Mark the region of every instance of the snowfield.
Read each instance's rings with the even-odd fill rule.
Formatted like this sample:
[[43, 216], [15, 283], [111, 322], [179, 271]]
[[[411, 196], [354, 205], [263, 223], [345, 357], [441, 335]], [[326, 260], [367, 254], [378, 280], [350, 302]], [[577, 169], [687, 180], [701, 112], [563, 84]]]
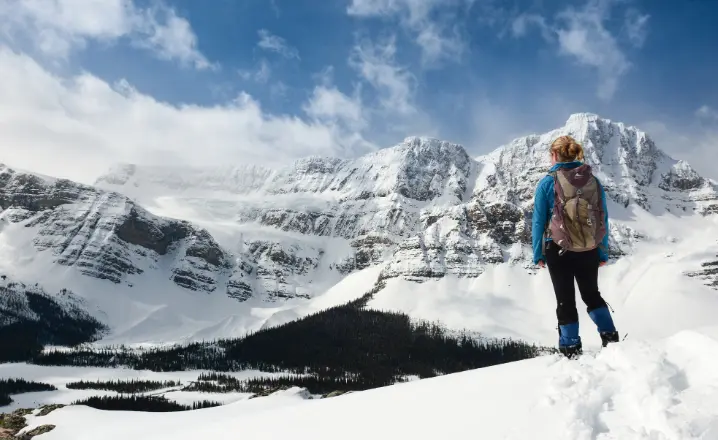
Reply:
[[[22, 378], [26, 380], [50, 384], [56, 387], [58, 391], [48, 391], [25, 393], [12, 396], [13, 402], [9, 405], [0, 408], [0, 413], [9, 413], [20, 408], [36, 408], [44, 405], [57, 404], [69, 404], [75, 401], [94, 396], [117, 396], [118, 392], [92, 389], [85, 390], [69, 389], [65, 386], [70, 382], [85, 381], [123, 381], [140, 380], [181, 382], [181, 386], [138, 393], [136, 395], [154, 395], [161, 394], [169, 400], [184, 404], [189, 404], [206, 400], [216, 401], [224, 404], [249, 399], [253, 393], [230, 392], [226, 393], [203, 393], [191, 391], [179, 391], [179, 389], [197, 380], [198, 375], [209, 372], [203, 370], [167, 372], [139, 371], [127, 368], [110, 368], [42, 366], [23, 363], [0, 364], [0, 379]], [[268, 378], [284, 376], [280, 373], [272, 373], [253, 370], [247, 370], [239, 372], [223, 372], [240, 380], [256, 378]]]
[[236, 402], [222, 407], [177, 413], [104, 412], [85, 407], [65, 407], [42, 417], [31, 417], [28, 429], [47, 424], [57, 425], [54, 430], [42, 436], [42, 440], [125, 440], [129, 438], [160, 440], [194, 440], [199, 438], [260, 440], [297, 438], [321, 440], [346, 439], [481, 439], [662, 440], [718, 440], [718, 326], [701, 329], [681, 331], [666, 339], [625, 341], [572, 362], [556, 355], [402, 384], [327, 399], [305, 400], [294, 390], [265, 398]]

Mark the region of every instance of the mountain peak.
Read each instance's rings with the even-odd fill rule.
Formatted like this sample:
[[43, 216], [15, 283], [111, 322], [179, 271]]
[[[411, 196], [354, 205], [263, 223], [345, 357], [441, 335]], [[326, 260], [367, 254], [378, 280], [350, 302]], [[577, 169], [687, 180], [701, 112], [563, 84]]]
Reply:
[[419, 148], [429, 149], [446, 148], [455, 150], [465, 152], [465, 149], [462, 145], [433, 137], [423, 136], [408, 136], [398, 146], [420, 147]]
[[593, 122], [600, 119], [606, 119], [602, 118], [597, 114], [589, 112], [577, 112], [579, 113], [574, 113], [569, 116], [566, 122], [566, 125], [572, 125], [570, 124], [589, 122]]

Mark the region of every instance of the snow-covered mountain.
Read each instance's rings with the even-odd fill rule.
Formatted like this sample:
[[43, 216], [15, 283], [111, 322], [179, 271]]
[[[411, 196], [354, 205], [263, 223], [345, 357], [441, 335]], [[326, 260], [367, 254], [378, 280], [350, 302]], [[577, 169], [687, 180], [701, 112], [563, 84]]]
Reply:
[[0, 219], [0, 225], [21, 224], [30, 232], [31, 244], [38, 252], [47, 251], [53, 255], [55, 264], [76, 268], [79, 273], [91, 277], [131, 285], [129, 276], [142, 274], [147, 270], [163, 268], [167, 270], [171, 280], [184, 288], [213, 292], [222, 278], [226, 278], [227, 293], [244, 299], [251, 294], [250, 287], [237, 278], [243, 275], [241, 264], [233, 264], [225, 252], [206, 231], [194, 227], [186, 221], [164, 219], [153, 215], [124, 196], [65, 180], [45, 178], [26, 173], [17, 172], [0, 164], [0, 205], [3, 209]]
[[[300, 314], [350, 274], [372, 273], [372, 277], [359, 276], [352, 291], [367, 292], [378, 279], [422, 282], [438, 279], [475, 279], [496, 265], [505, 263], [527, 275], [536, 273], [530, 263], [530, 225], [534, 188], [549, 166], [548, 145], [559, 135], [570, 134], [585, 146], [588, 160], [608, 190], [611, 219], [611, 254], [615, 257], [632, 255], [641, 243], [658, 244], [665, 253], [689, 229], [718, 213], [718, 183], [699, 176], [687, 163], [670, 159], [643, 131], [588, 114], [572, 114], [564, 127], [544, 134], [521, 137], [485, 156], [471, 158], [462, 146], [428, 138], [409, 138], [400, 144], [353, 160], [314, 157], [300, 160], [285, 168], [269, 169], [247, 165], [211, 169], [117, 166], [92, 187], [0, 167], [0, 272], [27, 284], [39, 282], [54, 291], [68, 287], [108, 315], [113, 334], [130, 341], [209, 337], [241, 333]], [[698, 263], [684, 272], [712, 281], [710, 267]]]
[[589, 114], [573, 114], [564, 127], [547, 133], [519, 138], [485, 156], [471, 159], [462, 146], [425, 138], [409, 138], [397, 146], [354, 160], [308, 158], [278, 171], [248, 167], [209, 170], [124, 166], [99, 179], [96, 186], [126, 193], [157, 213], [193, 219], [211, 230], [213, 224], [222, 223], [223, 233], [229, 222], [242, 232], [243, 246], [262, 248], [266, 240], [262, 228], [267, 227], [304, 238], [305, 250], [310, 240], [317, 260], [323, 248], [315, 239], [322, 237], [341, 239], [349, 245], [331, 257], [330, 267], [343, 273], [387, 260], [382, 277], [404, 276], [419, 279], [446, 275], [477, 276], [486, 265], [508, 261], [526, 263], [534, 188], [549, 166], [548, 147], [559, 135], [570, 134], [586, 147], [587, 161], [592, 164], [611, 198], [611, 249], [614, 256], [629, 254], [633, 244], [641, 238], [662, 237], [662, 231], [623, 221], [638, 207], [653, 215], [703, 215], [718, 212], [718, 183], [701, 177], [686, 162], [673, 160], [660, 150], [645, 132]]

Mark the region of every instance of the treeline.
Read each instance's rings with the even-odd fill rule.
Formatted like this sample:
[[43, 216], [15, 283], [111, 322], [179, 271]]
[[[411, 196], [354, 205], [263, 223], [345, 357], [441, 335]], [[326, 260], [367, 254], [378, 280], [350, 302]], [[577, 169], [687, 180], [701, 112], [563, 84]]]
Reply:
[[85, 390], [91, 389], [98, 390], [114, 391], [120, 393], [132, 394], [137, 393], [142, 393], [167, 388], [178, 387], [182, 383], [174, 381], [163, 381], [133, 380], [123, 381], [118, 380], [110, 381], [97, 381], [93, 382], [85, 381], [80, 381], [68, 383], [66, 387], [70, 389]]
[[58, 389], [51, 384], [29, 381], [22, 379], [0, 379], [0, 407], [9, 405], [13, 401], [10, 396], [10, 395], [44, 391], [54, 391]]
[[221, 403], [207, 400], [199, 402], [195, 402], [191, 405], [185, 405], [169, 400], [163, 396], [141, 396], [135, 395], [127, 396], [120, 395], [116, 396], [96, 396], [73, 402], [73, 405], [85, 405], [99, 410], [122, 411], [163, 412], [170, 412], [194, 410], [205, 408], [221, 406]]
[[[238, 339], [227, 339], [162, 348], [128, 350], [122, 347], [97, 350], [50, 351], [36, 356], [32, 362], [43, 365], [64, 365], [110, 367], [124, 367], [157, 371], [208, 370], [227, 372], [254, 369], [269, 372], [282, 372], [294, 374], [293, 383], [307, 383], [316, 390], [334, 386], [340, 389], [365, 389], [394, 383], [404, 376], [414, 375], [424, 378], [531, 358], [543, 354], [545, 348], [510, 339], [477, 339], [466, 334], [449, 335], [438, 323], [414, 322], [404, 313], [365, 310], [360, 300], [352, 303], [317, 312], [304, 318], [276, 327], [264, 329]], [[312, 376], [303, 379], [297, 376]]]
[[242, 380], [220, 373], [204, 373], [199, 376], [198, 380], [183, 388], [182, 391], [193, 391], [209, 393], [216, 393], [239, 392], [263, 395], [280, 390], [296, 387], [305, 388], [311, 393], [325, 395], [337, 391], [343, 392], [354, 391], [360, 391], [377, 387], [390, 385], [400, 379], [395, 378], [382, 382], [373, 382], [361, 375], [348, 375], [344, 377], [324, 377], [317, 375], [290, 375], [267, 378], [254, 378]]
[[[0, 302], [0, 363], [29, 361], [39, 355], [46, 345], [73, 346], [97, 340], [109, 328], [78, 307], [60, 305], [56, 300], [39, 288], [30, 288], [20, 283], [9, 283], [5, 286], [0, 286], [0, 294], [5, 300]], [[63, 289], [60, 295], [72, 295], [72, 293]]]

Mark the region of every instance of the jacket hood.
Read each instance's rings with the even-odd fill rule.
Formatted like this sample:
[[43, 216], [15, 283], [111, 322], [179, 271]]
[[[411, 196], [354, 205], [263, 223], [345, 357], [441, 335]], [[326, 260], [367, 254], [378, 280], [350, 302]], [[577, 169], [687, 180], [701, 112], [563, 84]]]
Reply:
[[557, 163], [550, 168], [551, 173], [552, 172], [558, 170], [559, 168], [563, 168], [572, 169], [577, 167], [583, 165], [583, 162], [579, 161], [573, 161], [571, 162], [561, 162]]

